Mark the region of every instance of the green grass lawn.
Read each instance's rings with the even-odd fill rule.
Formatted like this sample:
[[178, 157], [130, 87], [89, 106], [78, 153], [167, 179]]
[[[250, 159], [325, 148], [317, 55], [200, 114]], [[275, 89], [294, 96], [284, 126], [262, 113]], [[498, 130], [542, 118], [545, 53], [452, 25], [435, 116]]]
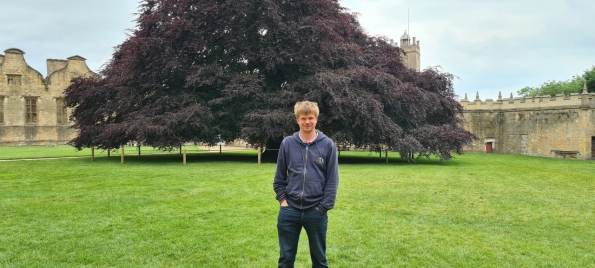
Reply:
[[[92, 163], [89, 157], [33, 161], [0, 162], [0, 267], [275, 267], [278, 256], [276, 221], [278, 207], [272, 187], [275, 164], [271, 162], [256, 165], [256, 150], [246, 152], [189, 154], [187, 166], [183, 166], [180, 154], [130, 155], [122, 165], [119, 157], [100, 155]], [[366, 153], [342, 152], [340, 160], [340, 184], [336, 208], [329, 212], [328, 256], [331, 267], [595, 267], [595, 215], [595, 162], [506, 155], [468, 154], [443, 163], [437, 160], [423, 160], [416, 164], [403, 164], [392, 154], [388, 165], [379, 156]], [[306, 234], [301, 238], [296, 267], [310, 267]], [[0, 154], [12, 154], [0, 146]]]

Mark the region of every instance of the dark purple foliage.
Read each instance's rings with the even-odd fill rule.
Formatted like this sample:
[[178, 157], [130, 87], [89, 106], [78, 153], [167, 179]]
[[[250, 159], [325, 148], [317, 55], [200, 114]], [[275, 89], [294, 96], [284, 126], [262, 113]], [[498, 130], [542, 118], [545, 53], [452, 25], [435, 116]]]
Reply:
[[80, 133], [71, 143], [79, 149], [85, 147], [114, 148], [131, 141], [162, 148], [172, 148], [189, 141], [210, 142], [219, 133], [227, 142], [241, 137], [251, 142], [265, 143], [279, 140], [297, 129], [292, 112], [295, 101], [309, 100], [318, 102], [321, 109], [319, 128], [338, 143], [370, 148], [385, 148], [397, 151], [410, 162], [414, 155], [423, 156], [437, 155], [446, 160], [451, 158], [450, 152], [461, 153], [461, 148], [475, 137], [461, 127], [460, 114], [462, 110], [453, 90], [452, 75], [432, 68], [419, 72], [406, 68], [402, 62], [403, 51], [389, 44], [385, 38], [370, 37], [361, 28], [355, 16], [340, 6], [337, 0], [310, 0], [292, 1], [270, 0], [241, 1], [229, 0], [144, 0], [141, 4], [137, 23], [138, 27], [125, 42], [117, 47], [112, 59], [101, 73], [101, 78], [78, 78], [66, 91], [67, 104], [75, 109], [72, 116]]

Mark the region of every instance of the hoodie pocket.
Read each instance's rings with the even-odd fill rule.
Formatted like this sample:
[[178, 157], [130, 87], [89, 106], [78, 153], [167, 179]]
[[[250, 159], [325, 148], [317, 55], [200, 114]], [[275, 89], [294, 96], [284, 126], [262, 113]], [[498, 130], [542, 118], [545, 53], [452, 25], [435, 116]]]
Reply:
[[290, 180], [289, 183], [286, 188], [286, 195], [293, 200], [298, 200], [302, 192], [302, 182], [301, 182], [297, 180]]
[[304, 200], [312, 202], [317, 201], [321, 199], [323, 194], [323, 190], [324, 186], [322, 182], [318, 181], [315, 181], [311, 182], [306, 182], [304, 192]]

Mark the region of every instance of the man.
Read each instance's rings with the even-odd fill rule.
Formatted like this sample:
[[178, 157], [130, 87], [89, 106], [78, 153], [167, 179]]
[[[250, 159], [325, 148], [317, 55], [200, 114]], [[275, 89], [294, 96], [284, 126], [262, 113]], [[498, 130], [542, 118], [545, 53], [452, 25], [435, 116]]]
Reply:
[[280, 256], [277, 267], [294, 267], [300, 233], [303, 227], [306, 231], [308, 237], [312, 267], [328, 267], [326, 255], [326, 238], [328, 218], [327, 212], [334, 207], [338, 186], [338, 161], [336, 147], [332, 140], [316, 129], [316, 125], [319, 114], [319, 108], [316, 102], [303, 101], [295, 104], [294, 111], [299, 128], [299, 132], [285, 138], [281, 143], [273, 186], [277, 199], [281, 205], [277, 225], [280, 249]]

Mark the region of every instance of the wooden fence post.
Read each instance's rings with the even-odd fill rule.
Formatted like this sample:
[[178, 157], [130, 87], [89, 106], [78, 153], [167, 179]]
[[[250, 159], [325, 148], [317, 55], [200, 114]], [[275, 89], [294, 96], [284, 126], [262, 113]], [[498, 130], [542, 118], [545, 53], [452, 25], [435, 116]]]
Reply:
[[258, 149], [258, 164], [261, 164], [261, 159], [262, 155], [261, 150], [261, 146], [259, 146]]
[[386, 163], [388, 164], [388, 149], [386, 149], [385, 152]]
[[94, 147], [91, 147], [91, 161], [94, 161]]
[[121, 146], [121, 164], [124, 164], [125, 160], [124, 162], [124, 146]]
[[186, 159], [187, 161], [186, 154], [186, 149], [184, 149], [183, 152], [183, 165], [185, 166], [187, 162]]

